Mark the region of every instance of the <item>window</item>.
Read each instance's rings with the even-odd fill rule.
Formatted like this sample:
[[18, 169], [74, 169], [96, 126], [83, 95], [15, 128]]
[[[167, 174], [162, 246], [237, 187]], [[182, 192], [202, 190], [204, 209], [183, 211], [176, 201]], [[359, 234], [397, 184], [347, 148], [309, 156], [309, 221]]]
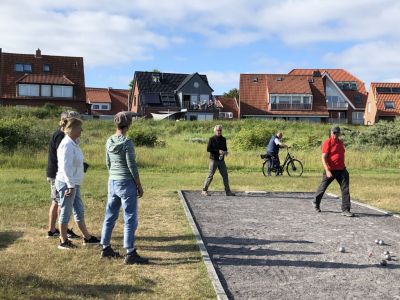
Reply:
[[290, 96], [279, 96], [279, 103], [289, 103], [290, 101]]
[[30, 64], [21, 64], [19, 63], [15, 65], [15, 71], [18, 72], [32, 72], [32, 65]]
[[276, 100], [277, 96], [270, 96], [270, 103], [272, 104], [276, 103]]
[[43, 67], [43, 71], [46, 72], [50, 72], [50, 65], [48, 64], [44, 64]]
[[253, 83], [257, 83], [258, 81], [258, 77], [253, 77], [252, 80]]
[[21, 96], [39, 96], [39, 91], [40, 85], [34, 84], [19, 84], [18, 87], [18, 95]]
[[160, 83], [160, 76], [157, 74], [153, 74], [152, 77], [152, 82], [155, 83]]
[[352, 112], [352, 124], [363, 124], [364, 122], [363, 118], [364, 112]]
[[357, 86], [356, 82], [352, 81], [343, 81], [341, 82], [340, 81], [336, 82], [336, 83], [341, 90], [357, 90]]
[[73, 94], [73, 87], [71, 86], [67, 86], [53, 85], [53, 97], [59, 97], [68, 98], [72, 98]]
[[358, 94], [354, 96], [354, 99], [356, 106], [362, 106], [362, 103], [361, 96]]
[[99, 110], [100, 109], [100, 105], [96, 104], [92, 104], [91, 108], [93, 109], [91, 110]]
[[41, 85], [41, 96], [51, 97], [51, 85]]
[[371, 104], [372, 103], [368, 102], [368, 107], [367, 105], [368, 108], [367, 109], [368, 113], [371, 113]]
[[394, 102], [390, 101], [384, 101], [384, 108], [387, 109], [394, 109], [395, 107]]
[[301, 96], [292, 96], [292, 103], [295, 104], [300, 104], [301, 102]]
[[309, 96], [303, 96], [303, 104], [311, 104], [311, 97]]
[[233, 113], [231, 112], [220, 112], [219, 115], [220, 118], [223, 119], [232, 119], [233, 117]]
[[101, 105], [101, 110], [109, 110], [109, 105], [108, 104], [105, 104]]

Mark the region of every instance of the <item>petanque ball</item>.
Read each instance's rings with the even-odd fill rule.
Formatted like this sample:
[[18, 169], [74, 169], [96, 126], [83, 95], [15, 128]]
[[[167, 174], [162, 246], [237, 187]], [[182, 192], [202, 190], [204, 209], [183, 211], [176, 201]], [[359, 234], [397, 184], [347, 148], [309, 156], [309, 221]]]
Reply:
[[339, 252], [344, 253], [345, 252], [345, 248], [344, 247], [340, 247], [339, 250]]
[[390, 253], [390, 252], [386, 250], [385, 252], [384, 250], [384, 255], [389, 255]]
[[385, 257], [387, 261], [391, 261], [392, 258], [391, 258], [390, 254], [387, 254]]
[[380, 263], [381, 266], [386, 266], [387, 265], [387, 261], [385, 260], [381, 260]]
[[377, 240], [376, 238], [375, 243], [378, 244], [379, 242], [378, 238]]
[[379, 245], [383, 245], [384, 243], [384, 241], [383, 240], [379, 240], [378, 243]]

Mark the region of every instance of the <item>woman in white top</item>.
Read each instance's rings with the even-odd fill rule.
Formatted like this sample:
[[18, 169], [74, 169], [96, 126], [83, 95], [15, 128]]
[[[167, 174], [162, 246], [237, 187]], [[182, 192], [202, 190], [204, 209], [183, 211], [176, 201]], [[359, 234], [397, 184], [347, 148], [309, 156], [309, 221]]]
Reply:
[[74, 219], [83, 235], [84, 236], [83, 243], [91, 245], [99, 244], [99, 240], [88, 232], [84, 219], [84, 208], [80, 193], [80, 186], [83, 180], [84, 175], [83, 164], [83, 155], [78, 143], [82, 130], [82, 121], [77, 118], [69, 118], [65, 120], [64, 132], [65, 136], [57, 149], [58, 169], [55, 184], [60, 197], [60, 212], [59, 216], [60, 230], [60, 240], [59, 249], [69, 249], [77, 247], [67, 238], [68, 224], [72, 210], [74, 213]]

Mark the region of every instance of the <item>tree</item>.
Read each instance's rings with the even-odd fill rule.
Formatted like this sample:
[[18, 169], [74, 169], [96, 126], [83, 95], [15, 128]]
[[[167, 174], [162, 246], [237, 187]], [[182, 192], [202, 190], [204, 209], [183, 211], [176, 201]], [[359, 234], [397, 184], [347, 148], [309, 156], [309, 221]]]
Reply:
[[239, 90], [236, 88], [234, 88], [232, 89], [222, 95], [225, 97], [234, 98], [239, 99]]

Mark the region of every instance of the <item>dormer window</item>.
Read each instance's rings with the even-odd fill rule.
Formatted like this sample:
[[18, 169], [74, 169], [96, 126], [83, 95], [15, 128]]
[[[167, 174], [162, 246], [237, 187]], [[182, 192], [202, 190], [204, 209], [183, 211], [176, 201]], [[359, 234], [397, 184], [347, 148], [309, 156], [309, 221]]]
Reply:
[[160, 83], [160, 75], [156, 74], [153, 74], [152, 77], [152, 82], [155, 83]]
[[253, 77], [252, 80], [253, 83], [257, 83], [258, 81], [258, 77]]
[[384, 101], [384, 108], [387, 109], [394, 109], [395, 107], [394, 102], [392, 101]]
[[276, 81], [283, 81], [283, 78], [282, 77], [278, 77], [277, 76]]
[[30, 64], [24, 64], [19, 63], [15, 64], [15, 71], [18, 72], [22, 72], [31, 73], [32, 71], [32, 65]]
[[50, 72], [50, 65], [48, 64], [44, 64], [43, 67], [43, 71], [46, 72]]

